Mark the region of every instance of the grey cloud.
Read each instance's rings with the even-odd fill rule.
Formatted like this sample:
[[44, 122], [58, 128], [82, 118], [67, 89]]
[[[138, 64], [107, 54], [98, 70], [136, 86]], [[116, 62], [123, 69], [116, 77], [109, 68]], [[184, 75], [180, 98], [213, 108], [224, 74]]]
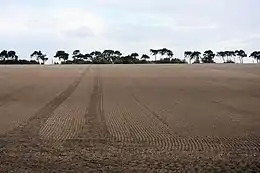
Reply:
[[65, 35], [69, 38], [74, 39], [72, 38], [77, 38], [81, 39], [83, 38], [92, 37], [96, 35], [92, 32], [92, 30], [86, 26], [82, 26], [80, 27], [79, 27], [75, 29], [70, 30], [65, 32]]
[[125, 41], [126, 42], [134, 42], [149, 41], [157, 39], [161, 37], [163, 31], [167, 31], [168, 29], [164, 27], [157, 26], [153, 26], [141, 25], [143, 24], [137, 25], [128, 24], [124, 25], [121, 25], [113, 27], [111, 26], [108, 32], [107, 33], [109, 39], [117, 40], [121, 42]]

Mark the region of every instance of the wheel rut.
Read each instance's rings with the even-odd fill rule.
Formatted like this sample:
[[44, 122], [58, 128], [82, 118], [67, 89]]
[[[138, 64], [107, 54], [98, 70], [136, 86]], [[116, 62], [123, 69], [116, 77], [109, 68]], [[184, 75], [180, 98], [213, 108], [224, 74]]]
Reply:
[[146, 109], [155, 117], [162, 123], [166, 126], [168, 127], [169, 126], [166, 121], [153, 111], [145, 104], [138, 99], [136, 95], [132, 92], [131, 91], [131, 95], [132, 97], [135, 101]]
[[81, 132], [78, 136], [79, 139], [85, 139], [98, 141], [99, 140], [107, 140], [109, 137], [109, 133], [107, 128], [106, 121], [104, 116], [103, 103], [103, 93], [102, 84], [100, 76], [100, 70], [98, 66], [97, 66], [96, 70], [96, 74], [94, 78], [94, 86], [90, 97], [90, 101], [85, 116], [85, 124], [82, 131]]
[[85, 70], [81, 72], [81, 73], [72, 84], [69, 85], [67, 89], [62, 92], [36, 112], [35, 115], [26, 122], [23, 123], [17, 127], [3, 135], [0, 136], [0, 143], [1, 151], [6, 150], [4, 151], [8, 151], [7, 146], [8, 144], [11, 148], [14, 145], [9, 145], [10, 143], [12, 144], [17, 143], [17, 145], [22, 144], [27, 145], [33, 143], [40, 143], [39, 132], [41, 125], [43, 125], [55, 110], [73, 93], [80, 83], [85, 74], [87, 73], [90, 67]]
[[154, 129], [149, 129], [156, 132], [150, 133], [146, 133], [150, 135], [148, 136], [144, 135], [143, 139], [150, 141], [150, 144], [157, 146], [162, 150], [185, 151], [189, 152], [204, 151], [220, 152], [239, 151], [243, 151], [249, 153], [259, 152], [260, 144], [259, 140], [260, 140], [259, 136], [245, 136], [243, 137], [239, 136], [229, 137], [207, 136], [180, 136], [172, 132], [166, 121], [162, 117], [164, 116], [159, 115], [150, 108], [143, 102], [139, 99], [133, 91], [130, 91], [130, 94], [137, 105], [142, 109], [144, 114], [147, 114], [147, 118], [149, 118], [149, 115], [155, 117], [155, 121], [158, 121], [153, 123], [160, 125], [161, 123], [164, 126], [163, 131], [158, 132]]
[[89, 103], [90, 91], [92, 88], [93, 79], [90, 72], [81, 80], [81, 81], [76, 90], [71, 94], [69, 98], [65, 101], [58, 107], [41, 127], [39, 133], [41, 139], [46, 142], [52, 142], [54, 145], [59, 144], [68, 139], [74, 139], [82, 130], [85, 123], [85, 118], [86, 110], [88, 110], [86, 103]]

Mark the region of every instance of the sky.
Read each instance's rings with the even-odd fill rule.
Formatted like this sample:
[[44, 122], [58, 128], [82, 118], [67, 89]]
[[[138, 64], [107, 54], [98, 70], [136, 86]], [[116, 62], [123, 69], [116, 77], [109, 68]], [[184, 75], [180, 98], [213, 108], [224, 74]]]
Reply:
[[[65, 50], [70, 54], [76, 49], [80, 49], [82, 53], [90, 53], [91, 51], [109, 49], [119, 50], [125, 55], [135, 52], [142, 54], [149, 54], [150, 49], [159, 49], [165, 47], [172, 50], [177, 58], [183, 58], [183, 53], [187, 50], [204, 52], [206, 50], [210, 49], [214, 51], [243, 49], [249, 54], [255, 50], [260, 50], [260, 12], [259, 8], [260, 4], [260, 0], [130, 0], [32, 0], [0, 0], [1, 4], [0, 17], [0, 49], [15, 50], [21, 59], [28, 59], [34, 50], [40, 50], [48, 55], [50, 61], [57, 50]], [[253, 60], [245, 60], [250, 63]]]

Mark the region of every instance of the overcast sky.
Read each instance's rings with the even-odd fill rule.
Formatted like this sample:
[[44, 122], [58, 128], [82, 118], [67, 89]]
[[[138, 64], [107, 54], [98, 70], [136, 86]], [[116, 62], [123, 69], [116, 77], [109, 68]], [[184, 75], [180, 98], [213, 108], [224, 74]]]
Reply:
[[149, 54], [149, 48], [155, 49], [165, 47], [171, 49], [177, 58], [183, 58], [183, 52], [186, 50], [198, 50], [202, 52], [207, 49], [212, 49], [213, 51], [243, 49], [250, 53], [251, 51], [260, 49], [260, 0], [36, 0], [0, 0], [1, 4], [0, 17], [0, 49], [15, 50], [21, 59], [26, 58], [35, 50], [42, 50], [51, 59], [58, 49], [65, 50], [70, 53], [75, 49], [80, 49], [84, 54], [94, 50], [113, 49], [119, 50], [124, 54], [135, 52]]

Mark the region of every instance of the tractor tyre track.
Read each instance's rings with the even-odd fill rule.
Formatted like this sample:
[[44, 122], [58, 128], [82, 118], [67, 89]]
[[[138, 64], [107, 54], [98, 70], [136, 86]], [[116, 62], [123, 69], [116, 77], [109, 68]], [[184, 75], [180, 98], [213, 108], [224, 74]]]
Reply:
[[133, 92], [131, 94], [133, 98], [137, 103], [141, 105], [146, 109], [155, 117], [162, 123], [166, 126], [169, 127], [169, 126], [165, 120], [158, 115], [153, 111], [145, 104], [140, 101]]
[[256, 136], [252, 136], [242, 137], [238, 136], [236, 137], [232, 137], [202, 136], [179, 136], [172, 133], [171, 130], [167, 124], [164, 119], [162, 119], [160, 115], [158, 115], [153, 111], [145, 104], [138, 99], [136, 95], [131, 91], [131, 95], [134, 100], [143, 110], [145, 109], [144, 113], [154, 116], [158, 121], [154, 123], [164, 124], [164, 131], [168, 131], [168, 135], [162, 134], [158, 131], [159, 135], [155, 134], [158, 132], [154, 132], [154, 138], [155, 142], [150, 143], [156, 145], [163, 150], [186, 151], [194, 152], [195, 151], [213, 151], [217, 152], [230, 151], [244, 151], [250, 153], [258, 152], [260, 147], [260, 138]]
[[[13, 165], [21, 165], [25, 166], [29, 164], [39, 162], [39, 158], [43, 158], [41, 156], [47, 154], [49, 159], [54, 160], [55, 158], [55, 154], [56, 150], [52, 143], [49, 143], [41, 140], [39, 133], [41, 126], [46, 123], [48, 119], [57, 108], [76, 90], [82, 79], [89, 69], [88, 67], [87, 69], [80, 73], [80, 74], [72, 84], [70, 84], [68, 88], [61, 93], [39, 110], [36, 112], [35, 116], [31, 118], [26, 122], [15, 128], [9, 132], [1, 136], [0, 137], [0, 159], [1, 167], [8, 167], [13, 168]], [[48, 160], [46, 160], [46, 164], [48, 164]]]
[[89, 86], [89, 76], [85, 76], [81, 81], [77, 88], [70, 97], [59, 106], [42, 126], [39, 133], [41, 138], [42, 139], [46, 141], [51, 141], [53, 144], [58, 143], [60, 144], [62, 140], [63, 141], [69, 139], [74, 139], [80, 132], [82, 130], [85, 123], [85, 116], [87, 109], [87, 107], [85, 103], [88, 103], [89, 99], [89, 94], [88, 90], [90, 89]]
[[107, 141], [109, 138], [109, 133], [107, 128], [106, 121], [104, 114], [103, 105], [103, 91], [102, 84], [100, 76], [100, 70], [98, 66], [97, 66], [95, 70], [94, 85], [90, 98], [88, 109], [85, 115], [85, 123], [81, 132], [78, 136], [79, 139], [87, 139], [91, 141]]
[[80, 74], [80, 75], [73, 83], [69, 85], [69, 87], [58, 95], [48, 103], [35, 113], [35, 116], [31, 117], [28, 121], [23, 123], [9, 132], [8, 132], [0, 137], [1, 141], [14, 141], [12, 140], [18, 141], [18, 140], [26, 142], [32, 140], [32, 139], [37, 140], [39, 139], [39, 133], [41, 125], [43, 125], [55, 110], [73, 93], [81, 81], [83, 77], [87, 72], [89, 68], [85, 70]]
[[153, 111], [145, 104], [141, 102], [133, 92], [130, 93], [130, 94], [136, 104], [142, 111], [147, 117], [147, 118], [151, 119], [151, 123], [153, 124], [153, 128], [152, 128], [149, 126], [148, 126], [151, 132], [153, 133], [149, 134], [154, 136], [152, 141], [150, 142], [163, 150], [167, 150], [171, 149], [173, 145], [172, 140], [171, 138], [172, 134], [170, 130], [168, 125], [164, 119], [163, 119]]
[[152, 116], [138, 106], [136, 108], [136, 104], [129, 94], [127, 90], [125, 91], [128, 94], [123, 97], [130, 98], [123, 101], [118, 100], [115, 107], [108, 113], [108, 123], [111, 135], [115, 137], [116, 140], [125, 143], [129, 143], [127, 142], [133, 143], [158, 147], [164, 148], [170, 140], [168, 133], [163, 123], [160, 124], [160, 127], [158, 127], [158, 119], [150, 117]]

